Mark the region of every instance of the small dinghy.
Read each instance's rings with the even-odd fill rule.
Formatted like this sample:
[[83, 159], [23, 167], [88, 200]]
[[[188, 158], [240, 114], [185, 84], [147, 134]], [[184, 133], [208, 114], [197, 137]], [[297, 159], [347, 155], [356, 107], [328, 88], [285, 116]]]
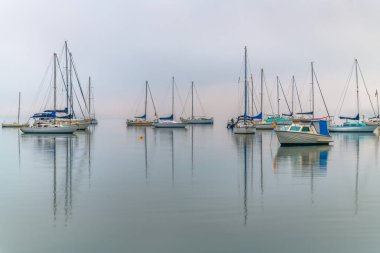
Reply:
[[329, 133], [326, 120], [315, 120], [308, 122], [304, 122], [294, 123], [289, 126], [278, 126], [275, 131], [278, 139], [281, 145], [285, 146], [300, 145], [327, 145], [331, 142], [333, 142], [332, 138]]

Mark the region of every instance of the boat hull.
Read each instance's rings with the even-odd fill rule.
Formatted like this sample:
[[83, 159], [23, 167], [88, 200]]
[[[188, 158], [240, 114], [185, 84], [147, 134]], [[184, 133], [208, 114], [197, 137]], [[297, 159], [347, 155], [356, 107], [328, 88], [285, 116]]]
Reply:
[[186, 126], [186, 124], [185, 123], [175, 122], [159, 122], [157, 123], [153, 123], [153, 127], [156, 128], [185, 128]]
[[279, 131], [277, 129], [276, 133], [278, 140], [279, 141], [281, 145], [287, 146], [298, 145], [327, 145], [331, 142], [333, 142], [332, 138], [333, 137], [324, 135], [316, 134], [312, 134], [299, 132]]
[[366, 126], [359, 126], [361, 127], [355, 126], [329, 126], [329, 131], [332, 132], [340, 132], [359, 133], [370, 133], [374, 131], [378, 126], [379, 125], [368, 125]]
[[213, 118], [198, 118], [190, 119], [180, 118], [181, 122], [187, 124], [213, 124], [214, 122]]
[[255, 124], [256, 129], [259, 130], [272, 130], [274, 129], [274, 125], [269, 123], [259, 123]]
[[137, 121], [127, 120], [126, 125], [129, 126], [152, 126], [153, 124], [153, 122], [151, 121]]
[[256, 128], [254, 127], [239, 127], [235, 126], [233, 129], [233, 133], [236, 134], [255, 134], [256, 132]]
[[26, 127], [29, 125], [27, 124], [11, 123], [3, 123], [2, 126], [2, 128], [17, 128]]
[[67, 126], [58, 126], [38, 127], [21, 127], [21, 129], [20, 129], [23, 133], [30, 134], [71, 134], [77, 130], [77, 126], [69, 125]]

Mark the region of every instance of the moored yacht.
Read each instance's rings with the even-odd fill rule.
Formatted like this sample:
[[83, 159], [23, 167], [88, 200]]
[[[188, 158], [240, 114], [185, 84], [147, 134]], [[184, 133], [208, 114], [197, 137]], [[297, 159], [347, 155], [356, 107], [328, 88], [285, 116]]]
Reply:
[[281, 145], [327, 145], [331, 142], [333, 142], [331, 135], [329, 133], [326, 120], [314, 120], [307, 122], [302, 122], [294, 123], [289, 126], [282, 126], [278, 127], [275, 131], [278, 139]]

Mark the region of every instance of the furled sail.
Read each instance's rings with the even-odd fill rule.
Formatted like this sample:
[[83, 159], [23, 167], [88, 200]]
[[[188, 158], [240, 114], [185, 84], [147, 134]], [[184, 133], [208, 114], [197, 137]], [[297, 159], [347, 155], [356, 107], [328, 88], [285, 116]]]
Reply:
[[167, 117], [161, 117], [158, 119], [163, 120], [174, 120], [174, 115], [173, 114]]
[[359, 114], [358, 114], [354, 117], [349, 117], [343, 116], [339, 116], [340, 119], [355, 120], [359, 120], [360, 118]]

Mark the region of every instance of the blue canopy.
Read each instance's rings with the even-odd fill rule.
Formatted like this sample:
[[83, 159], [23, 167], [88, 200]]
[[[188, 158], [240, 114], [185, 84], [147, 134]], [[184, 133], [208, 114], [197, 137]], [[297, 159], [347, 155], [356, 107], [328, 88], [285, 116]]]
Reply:
[[135, 116], [135, 118], [142, 119], [146, 119], [146, 114], [145, 114], [141, 116]]
[[43, 113], [37, 113], [32, 116], [32, 118], [56, 118], [56, 113], [54, 112], [45, 112]]
[[359, 114], [358, 113], [355, 117], [351, 117], [339, 116], [340, 119], [357, 120], [361, 119], [360, 118]]
[[319, 120], [319, 131], [321, 135], [329, 135], [328, 127], [327, 125], [327, 121], [325, 120]]
[[167, 117], [161, 117], [158, 119], [163, 120], [174, 120], [174, 115], [173, 114]]

